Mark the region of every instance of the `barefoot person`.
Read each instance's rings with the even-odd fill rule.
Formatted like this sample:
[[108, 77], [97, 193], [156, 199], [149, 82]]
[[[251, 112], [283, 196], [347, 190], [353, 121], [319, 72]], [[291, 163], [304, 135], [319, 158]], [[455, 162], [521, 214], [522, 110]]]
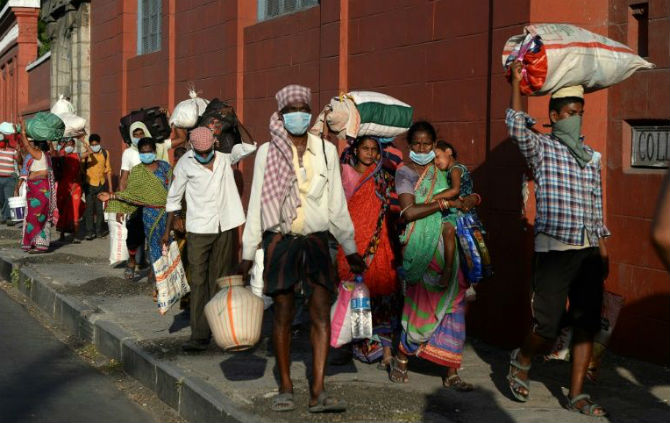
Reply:
[[422, 121], [412, 124], [407, 135], [410, 152], [410, 162], [397, 170], [395, 180], [401, 208], [401, 222], [408, 223], [400, 239], [403, 246], [403, 275], [406, 285], [405, 298], [401, 322], [402, 330], [398, 352], [391, 362], [390, 380], [395, 383], [408, 383], [407, 364], [409, 355], [417, 356], [445, 367], [446, 371], [442, 377], [444, 386], [460, 391], [469, 391], [473, 389], [472, 385], [462, 380], [458, 374], [465, 340], [465, 323], [464, 296], [467, 285], [459, 270], [458, 256], [455, 247], [455, 214], [447, 213], [451, 207], [468, 211], [480, 201], [476, 194], [453, 200], [435, 199], [436, 194], [449, 189], [446, 173], [439, 170], [434, 163], [435, 155], [436, 131], [430, 123]]
[[311, 120], [310, 89], [296, 85], [290, 85], [277, 92], [278, 111], [273, 114], [270, 120], [271, 141], [260, 146], [256, 159], [246, 224], [243, 236], [243, 260], [241, 269], [246, 276], [251, 266], [257, 249], [261, 242], [265, 253], [265, 293], [273, 297], [274, 303], [273, 341], [280, 379], [279, 395], [274, 398], [272, 408], [275, 412], [294, 410], [293, 385], [290, 375], [290, 351], [291, 325], [295, 312], [296, 292], [307, 298], [311, 321], [311, 339], [313, 359], [309, 412], [343, 411], [346, 404], [327, 395], [324, 389], [324, 374], [329, 345], [331, 297], [334, 291], [333, 268], [328, 245], [328, 232], [332, 233], [344, 250], [353, 273], [360, 274], [366, 266], [357, 252], [353, 225], [348, 212], [341, 180], [337, 150], [333, 144], [307, 132]]
[[[520, 87], [522, 63], [518, 62], [512, 66], [512, 85], [511, 102], [506, 119], [509, 136], [515, 140], [532, 171], [536, 185], [535, 254], [534, 262], [532, 312], [534, 323], [521, 348], [512, 352], [508, 378], [511, 391], [516, 399], [525, 403], [530, 396], [529, 373], [533, 356], [547, 352], [560, 332], [562, 322], [567, 321], [574, 327], [571, 381], [568, 397], [568, 409], [592, 416], [604, 416], [606, 411], [583, 392], [583, 382], [592, 353], [594, 335], [600, 328], [600, 317], [603, 298], [603, 282], [607, 275], [608, 261], [604, 238], [611, 235], [603, 222], [600, 154], [584, 144], [581, 135], [581, 127], [584, 104], [583, 87], [568, 87], [554, 93], [548, 106], [553, 131], [549, 136], [532, 130], [533, 119], [523, 111]], [[569, 298], [569, 309], [566, 317], [566, 302]]]

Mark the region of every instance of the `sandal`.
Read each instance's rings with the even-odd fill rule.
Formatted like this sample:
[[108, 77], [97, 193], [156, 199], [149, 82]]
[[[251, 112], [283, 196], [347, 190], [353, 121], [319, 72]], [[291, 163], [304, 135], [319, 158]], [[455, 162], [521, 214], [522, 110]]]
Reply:
[[[578, 412], [585, 415], [595, 417], [603, 417], [607, 416], [607, 412], [603, 407], [596, 403], [592, 401], [589, 394], [581, 394], [571, 399], [568, 395], [566, 397], [568, 401], [567, 409], [574, 412]], [[580, 407], [576, 406], [580, 401], [584, 401], [584, 404]]]
[[392, 357], [388, 359], [382, 358], [382, 359], [376, 366], [378, 370], [387, 371], [391, 363]]
[[[506, 379], [508, 380], [510, 389], [514, 398], [521, 402], [527, 402], [529, 398], [530, 388], [528, 380], [522, 380], [517, 375], [519, 371], [529, 372], [531, 365], [524, 366], [517, 361], [517, 356], [520, 350], [521, 349], [515, 349], [511, 354], [509, 372]], [[526, 390], [525, 394], [519, 391], [520, 387]]]
[[283, 392], [275, 396], [272, 401], [271, 410], [277, 412], [285, 412], [294, 410], [296, 408], [292, 392]]
[[474, 390], [474, 385], [470, 383], [464, 382], [458, 374], [453, 375], [443, 379], [443, 386], [446, 388], [450, 388], [455, 390], [459, 392], [469, 392]]
[[127, 280], [134, 280], [136, 276], [135, 270], [135, 266], [128, 266], [124, 271], [124, 278]]
[[317, 396], [317, 403], [313, 405], [308, 407], [308, 411], [311, 413], [342, 412], [346, 411], [346, 402], [331, 398], [328, 395], [324, 390]]
[[390, 364], [389, 379], [394, 383], [408, 383], [408, 370], [406, 366], [405, 369], [400, 368], [400, 364], [407, 366], [409, 360], [401, 360], [394, 356], [391, 360]]

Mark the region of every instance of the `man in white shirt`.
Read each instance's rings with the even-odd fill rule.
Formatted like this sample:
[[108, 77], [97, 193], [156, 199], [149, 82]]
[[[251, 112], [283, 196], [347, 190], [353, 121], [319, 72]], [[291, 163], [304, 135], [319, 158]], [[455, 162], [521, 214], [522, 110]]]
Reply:
[[190, 307], [191, 339], [181, 347], [186, 351], [201, 351], [206, 349], [210, 341], [211, 332], [204, 313], [204, 307], [217, 291], [216, 281], [219, 277], [234, 273], [237, 265], [237, 228], [245, 222], [245, 218], [241, 200], [236, 186], [231, 165], [255, 151], [255, 146], [245, 143], [234, 145], [230, 155], [213, 150], [215, 139], [211, 130], [205, 127], [199, 127], [191, 131], [189, 139], [193, 148], [185, 153], [176, 164], [173, 173], [173, 180], [168, 193], [166, 208], [168, 213], [166, 231], [163, 238], [163, 243], [168, 244], [175, 213], [182, 209], [182, 200], [185, 196], [187, 209], [185, 221], [185, 230], [187, 235], [189, 268], [191, 288]]
[[281, 380], [278, 395], [273, 399], [272, 410], [277, 411], [289, 411], [295, 408], [290, 370], [290, 329], [295, 311], [295, 295], [300, 294], [307, 298], [311, 320], [311, 340], [313, 356], [313, 374], [309, 406], [309, 412], [344, 411], [345, 404], [327, 396], [324, 387], [324, 374], [329, 345], [330, 319], [329, 315], [335, 277], [328, 246], [328, 232], [332, 233], [344, 250], [353, 273], [362, 273], [366, 267], [356, 248], [353, 225], [349, 214], [341, 180], [337, 150], [333, 144], [306, 132], [311, 120], [310, 107], [311, 92], [308, 88], [290, 84], [276, 94], [279, 111], [274, 113], [270, 121], [271, 141], [261, 146], [256, 157], [246, 225], [243, 236], [243, 260], [241, 268], [246, 277], [260, 243], [265, 252], [264, 292], [274, 298], [273, 343]]

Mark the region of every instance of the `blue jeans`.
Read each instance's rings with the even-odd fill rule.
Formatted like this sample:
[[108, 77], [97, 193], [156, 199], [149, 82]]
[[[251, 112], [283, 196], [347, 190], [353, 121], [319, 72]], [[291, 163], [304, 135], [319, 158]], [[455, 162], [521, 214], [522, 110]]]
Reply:
[[14, 174], [13, 176], [4, 177], [0, 177], [0, 204], [2, 208], [2, 215], [1, 220], [5, 221], [10, 219], [10, 208], [8, 203], [8, 199], [13, 196], [14, 190], [17, 182], [17, 178]]

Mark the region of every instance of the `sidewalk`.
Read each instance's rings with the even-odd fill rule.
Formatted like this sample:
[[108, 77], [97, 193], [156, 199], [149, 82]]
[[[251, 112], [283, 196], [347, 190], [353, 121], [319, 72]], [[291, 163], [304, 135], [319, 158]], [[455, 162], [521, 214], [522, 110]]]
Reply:
[[[126, 372], [157, 393], [160, 398], [190, 421], [287, 421], [343, 422], [348, 421], [401, 422], [543, 422], [547, 421], [578, 422], [606, 421], [569, 412], [561, 406], [569, 374], [568, 363], [536, 363], [531, 375], [531, 400], [524, 404], [511, 400], [505, 379], [509, 352], [472, 339], [467, 343], [461, 376], [478, 387], [473, 393], [458, 393], [442, 388], [438, 367], [416, 360], [410, 363], [410, 383], [403, 385], [392, 384], [385, 373], [372, 366], [356, 362], [343, 366], [328, 366], [327, 390], [350, 405], [344, 414], [312, 415], [307, 412], [308, 387], [306, 376], [310, 372], [308, 331], [299, 331], [293, 342], [292, 368], [298, 409], [290, 413], [273, 413], [269, 408], [277, 387], [275, 363], [269, 338], [271, 310], [266, 311], [262, 340], [253, 350], [240, 353], [224, 353], [213, 344], [203, 354], [184, 354], [179, 347], [189, 336], [188, 322], [176, 307], [161, 317], [151, 297], [152, 290], [144, 276], [138, 283], [122, 279], [123, 270], [108, 266], [108, 240], [83, 241], [80, 245], [54, 243], [54, 252], [36, 257], [24, 253], [18, 248], [19, 230], [2, 226], [0, 230], [0, 276], [13, 283], [42, 309], [74, 334], [94, 343], [100, 352], [122, 362]], [[610, 412], [612, 422], [666, 422], [670, 416], [670, 369], [609, 354], [605, 358], [598, 384], [587, 383], [585, 390]]]

